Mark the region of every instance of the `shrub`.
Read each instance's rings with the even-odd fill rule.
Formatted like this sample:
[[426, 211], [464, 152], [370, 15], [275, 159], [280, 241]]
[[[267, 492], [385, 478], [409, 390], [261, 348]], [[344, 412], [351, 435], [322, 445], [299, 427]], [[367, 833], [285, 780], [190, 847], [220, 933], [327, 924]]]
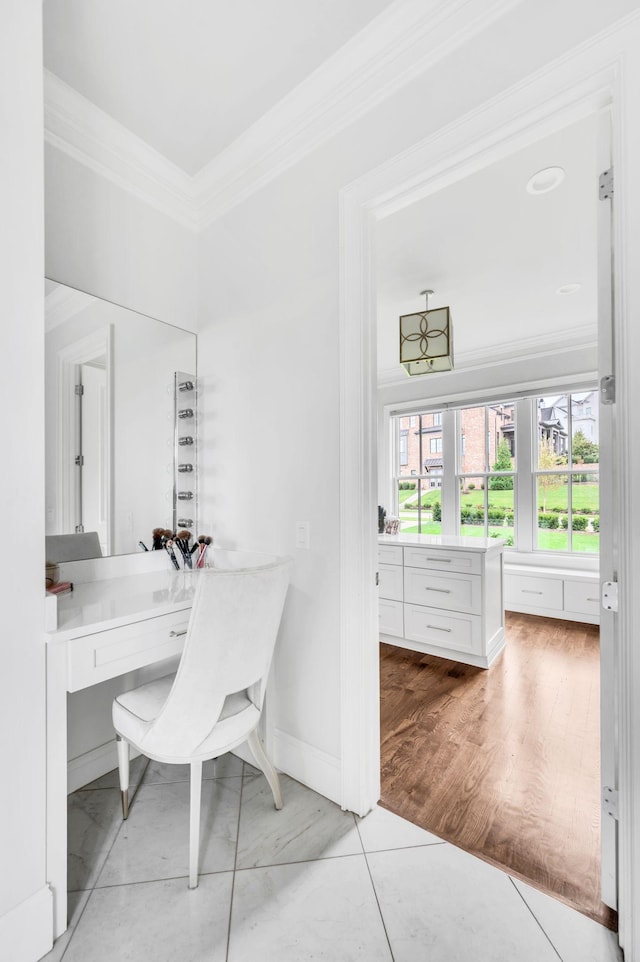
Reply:
[[599, 532], [599, 517], [595, 517], [593, 518], [592, 519], [592, 523], [593, 531], [597, 533]]
[[490, 521], [495, 520], [499, 520], [503, 521], [506, 516], [506, 511], [503, 507], [490, 505], [488, 509], [488, 517]]
[[468, 484], [468, 490], [475, 490], [475, 483], [472, 482]]
[[550, 508], [550, 511], [556, 513], [560, 513], [566, 510], [561, 507], [557, 506], [555, 507]]
[[435, 501], [432, 506], [432, 520], [439, 522], [441, 521], [441, 502]]
[[564, 515], [559, 518], [559, 522], [560, 528], [565, 529], [568, 527], [568, 516]]
[[552, 513], [540, 513], [538, 516], [538, 528], [557, 529], [558, 527], [558, 516]]
[[513, 525], [514, 521], [514, 514], [512, 513], [507, 513], [506, 516], [506, 522], [509, 526]]
[[585, 530], [587, 528], [588, 520], [584, 515], [576, 515], [574, 514], [572, 518], [572, 526], [575, 531], [581, 530]]

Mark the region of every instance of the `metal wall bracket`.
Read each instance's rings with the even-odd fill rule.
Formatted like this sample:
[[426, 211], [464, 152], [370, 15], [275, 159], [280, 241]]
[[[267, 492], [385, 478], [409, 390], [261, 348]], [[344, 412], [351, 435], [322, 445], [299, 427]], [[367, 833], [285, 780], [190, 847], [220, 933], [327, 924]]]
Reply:
[[613, 196], [614, 190], [614, 171], [612, 167], [600, 174], [599, 181], [599, 196], [600, 200], [606, 200]]
[[606, 375], [601, 378], [600, 383], [600, 400], [602, 404], [607, 405], [615, 403], [616, 395], [616, 388], [615, 375]]
[[619, 819], [619, 794], [618, 790], [604, 785], [602, 795], [602, 803], [603, 811], [605, 812], [611, 817], [617, 820]]
[[602, 585], [602, 595], [601, 599], [603, 609], [614, 612], [618, 612], [618, 605], [619, 601], [618, 594], [618, 582], [604, 582]]

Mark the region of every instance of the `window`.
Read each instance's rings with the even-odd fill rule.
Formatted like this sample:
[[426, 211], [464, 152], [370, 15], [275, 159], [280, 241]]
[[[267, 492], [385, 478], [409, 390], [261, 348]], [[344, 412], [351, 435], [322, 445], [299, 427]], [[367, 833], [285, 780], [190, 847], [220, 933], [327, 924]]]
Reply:
[[551, 550], [594, 553], [599, 547], [599, 451], [596, 425], [592, 419], [586, 432], [582, 414], [583, 398], [576, 398], [569, 393], [556, 396], [537, 398], [537, 420], [536, 457], [534, 473], [537, 502], [537, 515], [535, 547], [541, 550]]
[[515, 442], [515, 407], [513, 402], [508, 401], [500, 404], [465, 408], [458, 412], [456, 426], [458, 461], [456, 478], [459, 495], [459, 508], [460, 516], [459, 533], [464, 536], [489, 536], [504, 537], [513, 546], [515, 537], [514, 515], [515, 461], [513, 454]]
[[471, 405], [446, 412], [427, 411], [410, 417], [394, 416], [396, 512], [403, 532], [504, 538], [516, 550], [596, 555], [599, 549], [599, 486], [598, 395], [595, 389], [578, 393], [561, 392], [552, 396], [540, 395], [515, 401], [506, 399], [496, 403]]
[[412, 533], [441, 534], [441, 489], [443, 473], [442, 432], [436, 421], [442, 422], [441, 412], [426, 412], [418, 415], [397, 417], [392, 420], [396, 437], [394, 457], [395, 466], [394, 483], [397, 501], [395, 512], [400, 520], [400, 531]]

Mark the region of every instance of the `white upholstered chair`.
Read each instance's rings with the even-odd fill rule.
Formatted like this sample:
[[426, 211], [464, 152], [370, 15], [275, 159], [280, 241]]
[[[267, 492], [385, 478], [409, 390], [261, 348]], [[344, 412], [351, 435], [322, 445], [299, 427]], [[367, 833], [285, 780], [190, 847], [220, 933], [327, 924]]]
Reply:
[[198, 581], [182, 654], [177, 672], [118, 696], [113, 703], [113, 722], [116, 734], [124, 819], [128, 817], [129, 748], [131, 744], [143, 755], [159, 762], [190, 765], [191, 780], [189, 867], [189, 888], [197, 887], [202, 767], [203, 762], [221, 755], [246, 741], [257, 763], [266, 776], [277, 810], [283, 806], [277, 773], [264, 752], [257, 730], [263, 706], [266, 684], [289, 580], [290, 559], [283, 558], [260, 567], [231, 570], [203, 569], [192, 574]]

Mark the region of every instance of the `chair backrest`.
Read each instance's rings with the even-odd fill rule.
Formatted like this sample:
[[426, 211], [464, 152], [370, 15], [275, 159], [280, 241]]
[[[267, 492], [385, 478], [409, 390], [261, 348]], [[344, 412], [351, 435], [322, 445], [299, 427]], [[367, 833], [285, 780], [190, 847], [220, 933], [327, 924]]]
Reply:
[[291, 559], [283, 558], [260, 567], [230, 570], [206, 569], [192, 573], [198, 580], [184, 647], [175, 680], [165, 705], [139, 747], [169, 755], [184, 756], [193, 751], [211, 731], [219, 717], [227, 695], [247, 690], [256, 707], [261, 711], [264, 689], [275, 646], [290, 575]]
[[49, 535], [45, 537], [45, 557], [48, 562], [59, 563], [71, 561], [93, 559], [102, 557], [102, 553], [99, 540], [98, 532], [83, 532], [58, 535]]

